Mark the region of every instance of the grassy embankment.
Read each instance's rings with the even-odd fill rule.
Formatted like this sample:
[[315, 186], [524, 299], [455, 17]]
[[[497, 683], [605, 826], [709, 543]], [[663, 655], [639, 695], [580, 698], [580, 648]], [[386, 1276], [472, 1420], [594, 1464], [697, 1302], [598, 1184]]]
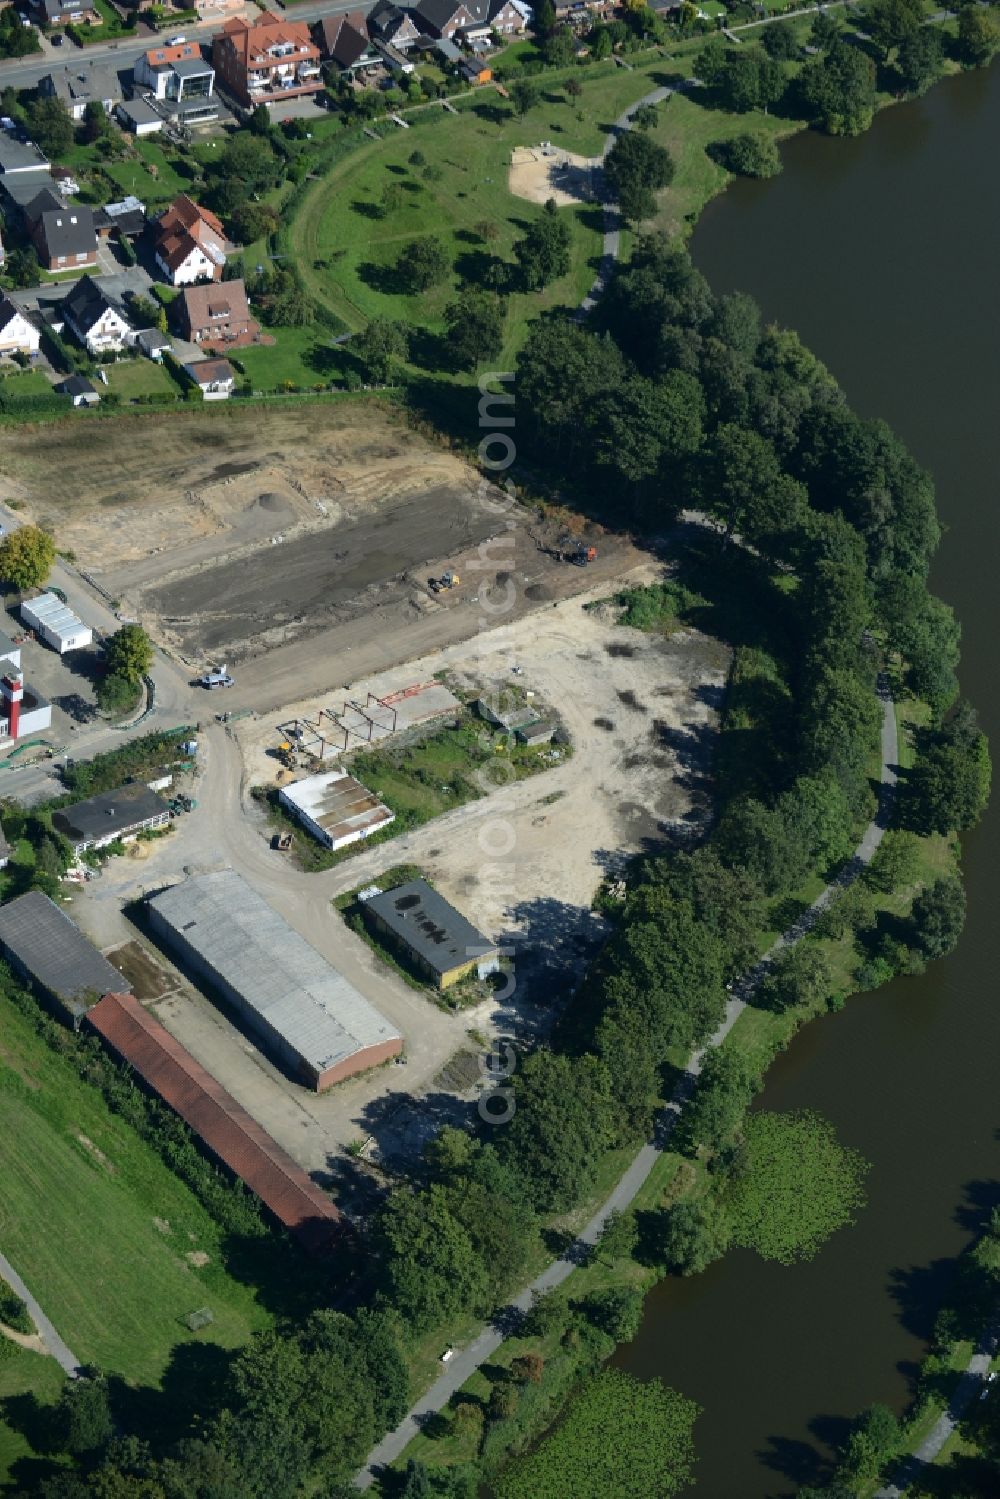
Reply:
[[[112, 1113], [95, 1087], [78, 1077], [69, 1059], [53, 1052], [8, 998], [0, 996], [0, 1178], [3, 1182], [0, 1245], [75, 1354], [136, 1386], [157, 1387], [180, 1350], [195, 1344], [234, 1349], [271, 1319], [256, 1290], [227, 1273], [225, 1234], [187, 1188], [123, 1119]], [[0, 1359], [0, 1390], [6, 1398], [35, 1393], [43, 1402], [55, 1397], [62, 1378], [54, 1362], [36, 1354], [20, 1353]], [[0, 1418], [0, 1477], [28, 1450], [28, 1442], [10, 1422]], [[184, 1318], [207, 1305], [215, 1320], [201, 1332], [190, 1333]]]

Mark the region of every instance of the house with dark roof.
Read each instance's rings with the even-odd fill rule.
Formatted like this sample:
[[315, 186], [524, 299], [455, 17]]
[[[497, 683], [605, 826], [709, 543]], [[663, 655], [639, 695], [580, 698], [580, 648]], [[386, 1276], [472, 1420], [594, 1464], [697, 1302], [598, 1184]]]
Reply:
[[421, 32], [408, 11], [404, 10], [390, 0], [379, 0], [367, 17], [368, 34], [374, 43], [393, 47], [404, 52], [414, 45]]
[[54, 70], [39, 81], [38, 88], [41, 96], [59, 98], [74, 122], [82, 121], [88, 103], [98, 102], [107, 114], [111, 113], [115, 105], [122, 97], [122, 89], [116, 70], [110, 66], [96, 61], [85, 65], [77, 64]]
[[522, 33], [526, 28], [523, 12], [514, 5], [513, 0], [420, 0], [413, 12], [416, 23], [427, 36], [449, 39], [470, 40], [487, 37], [495, 31], [509, 36]]
[[77, 854], [92, 848], [100, 848], [118, 840], [133, 841], [139, 832], [166, 826], [169, 822], [169, 810], [165, 802], [142, 782], [131, 782], [123, 786], [97, 795], [52, 813], [53, 827], [68, 840]]
[[183, 285], [205, 280], [217, 280], [221, 278], [230, 246], [221, 222], [213, 213], [196, 203], [185, 194], [181, 194], [162, 214], [155, 227], [154, 248], [156, 262], [172, 285]]
[[364, 899], [361, 905], [364, 917], [378, 933], [383, 934], [414, 968], [427, 977], [440, 989], [448, 988], [475, 968], [482, 974], [496, 970], [498, 963], [497, 947], [477, 929], [424, 879], [419, 878]]
[[265, 11], [250, 21], [232, 18], [213, 39], [213, 61], [218, 79], [246, 108], [318, 92], [323, 88], [319, 49], [312, 40], [307, 23], [288, 20]]
[[62, 303], [66, 324], [79, 341], [93, 354], [121, 350], [133, 341], [134, 330], [122, 305], [114, 299], [89, 275], [85, 275], [67, 294]]
[[326, 16], [313, 25], [313, 36], [323, 58], [333, 62], [341, 72], [350, 74], [362, 72], [379, 64], [379, 55], [370, 40], [364, 12], [357, 10], [348, 13]]
[[0, 906], [0, 951], [10, 966], [44, 998], [54, 1003], [61, 1014], [77, 1024], [82, 1016], [107, 993], [129, 987], [121, 976], [79, 930], [66, 913], [41, 891], [32, 890]]
[[64, 204], [46, 189], [34, 198], [26, 211], [30, 235], [44, 268], [52, 272], [75, 272], [97, 265], [97, 241], [93, 212], [85, 206]]
[[0, 299], [0, 354], [22, 353], [31, 354], [38, 351], [40, 343], [40, 335], [38, 327], [27, 317], [20, 307], [3, 295]]
[[186, 287], [175, 303], [177, 323], [182, 338], [211, 350], [224, 347], [236, 347], [254, 342], [260, 335], [260, 325], [251, 317], [243, 279]]
[[53, 27], [68, 24], [84, 24], [99, 25], [103, 24], [103, 19], [90, 0], [39, 0], [39, 12], [44, 25]]

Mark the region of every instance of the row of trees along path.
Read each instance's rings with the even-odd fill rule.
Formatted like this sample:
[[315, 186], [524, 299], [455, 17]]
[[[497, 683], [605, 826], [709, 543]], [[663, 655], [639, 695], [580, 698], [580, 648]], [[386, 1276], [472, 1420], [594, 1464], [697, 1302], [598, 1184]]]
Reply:
[[440, 1411], [473, 1373], [489, 1360], [537, 1298], [564, 1282], [578, 1265], [586, 1260], [599, 1241], [612, 1211], [626, 1211], [647, 1179], [657, 1158], [665, 1151], [679, 1117], [688, 1100], [707, 1052], [723, 1043], [779, 952], [801, 942], [830, 903], [857, 878], [874, 856], [888, 825], [895, 793], [898, 747], [895, 711], [887, 677], [879, 675], [877, 689], [882, 708], [880, 787], [876, 812], [850, 859], [799, 919], [778, 940], [750, 973], [732, 989], [722, 1024], [703, 1047], [692, 1054], [672, 1099], [664, 1106], [651, 1139], [639, 1151], [611, 1193], [563, 1256], [553, 1261], [486, 1326], [470, 1344], [455, 1353], [444, 1370], [393, 1431], [387, 1434], [369, 1455], [366, 1466], [355, 1476], [355, 1486], [361, 1490], [369, 1487], [380, 1469], [398, 1458], [429, 1416]]

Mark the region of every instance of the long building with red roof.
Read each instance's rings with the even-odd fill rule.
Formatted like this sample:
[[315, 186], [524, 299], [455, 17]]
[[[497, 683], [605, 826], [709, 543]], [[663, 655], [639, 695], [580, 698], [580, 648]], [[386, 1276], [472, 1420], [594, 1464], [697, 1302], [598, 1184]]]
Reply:
[[328, 1196], [206, 1070], [190, 1054], [130, 993], [108, 993], [87, 1013], [87, 1022], [121, 1059], [188, 1124], [214, 1156], [253, 1191], [278, 1222], [295, 1234], [311, 1252], [329, 1248], [343, 1228], [344, 1219]]

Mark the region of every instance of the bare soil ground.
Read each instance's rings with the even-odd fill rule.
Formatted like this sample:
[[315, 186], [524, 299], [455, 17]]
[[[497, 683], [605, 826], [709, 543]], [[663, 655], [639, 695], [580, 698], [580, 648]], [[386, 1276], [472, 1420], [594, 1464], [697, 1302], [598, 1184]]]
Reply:
[[513, 151], [508, 180], [510, 194], [538, 204], [554, 200], [559, 207], [595, 200], [594, 171], [600, 159], [584, 157], [558, 148], [547, 155], [540, 148], [518, 147]]

